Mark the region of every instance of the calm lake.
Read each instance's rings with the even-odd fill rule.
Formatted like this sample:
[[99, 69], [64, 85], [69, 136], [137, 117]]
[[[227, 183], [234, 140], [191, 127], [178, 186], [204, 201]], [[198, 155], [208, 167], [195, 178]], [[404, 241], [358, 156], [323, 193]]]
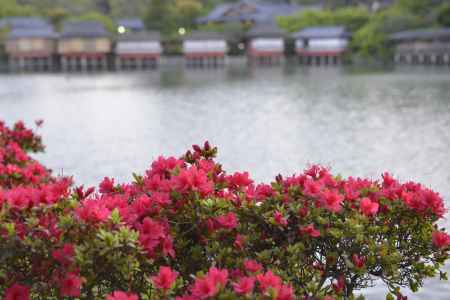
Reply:
[[[47, 148], [46, 154], [36, 156], [58, 174], [73, 175], [77, 184], [95, 185], [105, 176], [112, 176], [122, 181], [130, 181], [132, 172], [143, 172], [159, 154], [180, 156], [193, 144], [208, 140], [219, 147], [219, 160], [228, 172], [248, 170], [256, 181], [269, 181], [279, 173], [287, 175], [303, 170], [309, 163], [320, 163], [345, 176], [364, 176], [378, 178], [386, 169], [402, 180], [419, 181], [441, 193], [450, 207], [450, 69], [409, 68], [383, 72], [363, 73], [337, 68], [254, 68], [233, 67], [220, 70], [186, 70], [168, 67], [158, 71], [142, 73], [118, 73], [66, 75], [62, 74], [0, 75], [0, 118], [11, 124], [17, 120], [24, 120], [30, 127], [35, 119], [45, 119], [45, 126], [40, 130]], [[433, 280], [411, 299], [450, 299], [450, 283]], [[379, 287], [364, 292], [371, 299], [384, 299]], [[441, 224], [450, 229], [450, 220]]]

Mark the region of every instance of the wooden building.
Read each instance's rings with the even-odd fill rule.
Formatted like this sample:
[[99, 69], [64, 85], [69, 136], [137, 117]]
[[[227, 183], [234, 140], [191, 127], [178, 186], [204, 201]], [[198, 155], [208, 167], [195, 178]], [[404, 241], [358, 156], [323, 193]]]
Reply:
[[225, 63], [225, 58], [228, 50], [227, 41], [223, 35], [215, 32], [203, 31], [195, 31], [188, 35], [183, 41], [183, 53], [187, 66], [194, 67], [198, 66], [201, 67], [212, 67], [223, 66]]
[[58, 43], [58, 53], [60, 56], [61, 62], [61, 66], [64, 71], [73, 70], [106, 70], [108, 67], [108, 54], [111, 53], [112, 48], [110, 36], [101, 23], [89, 21], [80, 21], [78, 22], [67, 22], [63, 24], [63, 28]]
[[14, 28], [9, 31], [6, 38], [5, 47], [9, 60], [9, 67], [12, 71], [23, 70], [38, 70], [36, 71], [52, 70], [54, 66], [54, 62], [56, 51], [56, 34], [50, 26], [39, 28]]
[[428, 29], [409, 31], [399, 32], [391, 35], [389, 40], [393, 43], [395, 50], [394, 59], [395, 63], [431, 65], [450, 65], [450, 28], [441, 28], [439, 29]]
[[255, 24], [251, 30], [246, 34], [247, 42], [247, 56], [250, 63], [256, 63], [264, 65], [279, 64], [281, 63], [284, 57], [285, 49], [285, 33], [273, 22], [267, 23]]
[[306, 64], [325, 65], [334, 64], [332, 65], [341, 64], [343, 56], [347, 50], [351, 35], [341, 26], [322, 26], [320, 27], [308, 27], [294, 34], [296, 52], [298, 56], [300, 63]]
[[115, 63], [118, 70], [123, 69], [140, 69], [155, 68], [159, 63], [162, 51], [162, 48], [160, 40], [160, 34], [157, 32], [138, 32], [134, 33], [130, 32], [119, 36], [117, 42], [115, 51], [116, 59]]

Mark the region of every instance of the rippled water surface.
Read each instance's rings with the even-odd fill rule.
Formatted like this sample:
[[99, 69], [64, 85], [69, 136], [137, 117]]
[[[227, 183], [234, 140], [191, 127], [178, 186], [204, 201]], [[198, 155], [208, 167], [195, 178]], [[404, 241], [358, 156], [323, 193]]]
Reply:
[[[440, 192], [450, 205], [450, 69], [403, 69], [389, 72], [357, 73], [348, 70], [327, 68], [309, 69], [264, 68], [254, 69], [231, 68], [226, 70], [185, 70], [169, 69], [146, 73], [135, 73], [76, 75], [0, 75], [0, 118], [10, 124], [19, 118], [29, 123], [41, 117], [46, 123], [41, 131], [48, 151], [37, 157], [59, 174], [73, 174], [77, 183], [96, 184], [105, 176], [113, 176], [122, 181], [131, 180], [131, 172], [143, 172], [158, 155], [180, 155], [192, 144], [208, 140], [219, 147], [219, 160], [227, 171], [248, 170], [256, 181], [268, 181], [279, 173], [288, 175], [303, 170], [308, 163], [318, 163], [331, 166], [334, 172], [345, 175], [377, 177], [387, 169], [402, 180], [412, 179], [423, 183]], [[450, 299], [450, 282], [430, 281], [413, 299]], [[376, 288], [365, 292], [372, 299], [385, 299]], [[450, 223], [447, 219], [443, 224], [450, 229]]]

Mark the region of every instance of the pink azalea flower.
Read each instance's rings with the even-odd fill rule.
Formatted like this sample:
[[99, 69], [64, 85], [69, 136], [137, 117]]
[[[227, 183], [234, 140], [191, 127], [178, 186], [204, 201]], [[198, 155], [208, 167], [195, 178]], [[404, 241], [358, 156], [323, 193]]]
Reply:
[[73, 273], [69, 273], [61, 280], [60, 285], [60, 295], [66, 297], [79, 297], [81, 292], [81, 288], [82, 282], [80, 277]]
[[255, 278], [253, 277], [241, 277], [237, 283], [233, 283], [233, 288], [236, 293], [242, 295], [248, 295], [252, 293], [254, 288], [255, 280]]
[[275, 211], [274, 215], [274, 219], [277, 224], [281, 226], [286, 226], [288, 223], [287, 219], [278, 211]]
[[369, 198], [363, 198], [360, 202], [360, 209], [363, 214], [367, 216], [371, 216], [377, 214], [379, 208], [379, 204], [376, 202], [371, 201]]
[[200, 279], [196, 279], [192, 288], [191, 291], [193, 299], [206, 299], [210, 297], [212, 297], [216, 295], [218, 291], [216, 284], [210, 279], [207, 276], [206, 278]]
[[258, 261], [252, 260], [245, 260], [244, 263], [245, 270], [251, 273], [256, 273], [262, 270], [263, 269], [262, 265], [257, 262]]
[[228, 271], [225, 269], [222, 270], [214, 267], [212, 269], [211, 267], [208, 273], [207, 272], [207, 277], [216, 285], [223, 287], [225, 286], [228, 280]]
[[447, 234], [447, 233], [439, 231], [436, 231], [432, 233], [432, 240], [434, 245], [438, 248], [443, 249], [447, 248], [450, 244], [450, 235]]
[[261, 292], [265, 292], [268, 288], [279, 289], [281, 286], [281, 281], [280, 277], [279, 277], [274, 274], [270, 270], [264, 274], [260, 274], [256, 277], [260, 285]]
[[139, 300], [139, 298], [136, 294], [128, 293], [121, 291], [116, 291], [106, 296], [106, 300]]
[[358, 256], [357, 254], [353, 254], [352, 257], [352, 261], [354, 265], [358, 268], [363, 268], [365, 264], [366, 260], [366, 258], [362, 256]]
[[170, 267], [167, 267], [163, 266], [161, 267], [160, 267], [158, 275], [154, 276], [151, 277], [151, 279], [156, 288], [164, 290], [168, 290], [172, 287], [175, 282], [177, 277], [178, 277], [178, 272], [173, 271]]
[[238, 249], [241, 250], [243, 249], [245, 243], [245, 239], [241, 236], [243, 235], [238, 234], [237, 233], [236, 238], [233, 245]]
[[21, 285], [16, 283], [7, 289], [5, 293], [4, 300], [29, 300], [30, 298], [30, 292], [28, 287], [24, 285]]
[[215, 219], [219, 225], [223, 228], [228, 229], [233, 229], [237, 227], [238, 225], [238, 221], [236, 216], [235, 213], [232, 212], [228, 213], [228, 214], [216, 217]]
[[100, 194], [101, 193], [105, 194], [114, 192], [114, 179], [111, 179], [107, 177], [106, 176], [100, 184], [99, 187]]
[[300, 233], [302, 234], [306, 234], [310, 236], [316, 238], [314, 237], [319, 237], [321, 234], [319, 230], [315, 229], [314, 224], [310, 224], [306, 226], [299, 229]]
[[281, 285], [281, 286], [278, 290], [278, 294], [277, 295], [276, 300], [293, 300], [294, 298], [294, 291], [291, 285]]
[[344, 199], [345, 198], [336, 191], [332, 191], [328, 190], [324, 192], [323, 192], [321, 196], [321, 204], [328, 210], [336, 213], [341, 211], [342, 207], [341, 205]]
[[253, 183], [253, 179], [252, 181], [249, 177], [249, 173], [247, 172], [241, 173], [237, 172], [232, 175], [227, 177], [227, 180], [231, 188], [235, 188], [246, 187]]
[[53, 258], [57, 261], [63, 266], [66, 267], [70, 265], [73, 261], [75, 253], [75, 249], [73, 245], [71, 244], [64, 244], [64, 246], [60, 249], [54, 250], [52, 253]]
[[320, 181], [316, 181], [311, 179], [306, 179], [304, 183], [304, 191], [303, 191], [306, 196], [315, 197], [319, 196], [322, 189], [322, 184]]

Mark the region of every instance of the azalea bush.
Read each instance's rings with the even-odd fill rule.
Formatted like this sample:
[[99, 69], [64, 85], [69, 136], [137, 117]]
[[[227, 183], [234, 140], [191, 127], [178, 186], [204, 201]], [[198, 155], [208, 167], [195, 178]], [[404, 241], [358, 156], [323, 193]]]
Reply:
[[381, 280], [386, 284], [388, 298], [406, 299], [400, 292], [403, 287], [417, 292], [425, 278], [439, 276], [446, 280], [446, 275], [441, 269], [449, 256], [450, 236], [436, 224], [446, 212], [442, 198], [430, 189], [413, 182], [401, 183], [386, 172], [379, 180], [335, 176], [326, 168], [314, 165], [300, 173], [289, 177], [277, 176], [271, 184], [255, 184], [247, 172], [227, 174], [215, 160], [217, 149], [206, 142], [202, 147], [195, 146], [181, 157], [158, 157], [143, 175], [133, 174], [134, 182], [118, 184], [113, 178], [106, 177], [97, 188], [72, 185], [72, 179], [52, 176], [50, 171], [30, 157], [29, 153], [43, 150], [41, 138], [19, 122], [11, 129], [0, 122], [0, 294], [5, 299], [106, 299], [110, 300], [165, 299], [270, 299], [279, 300], [302, 299], [355, 299], [354, 293]]

